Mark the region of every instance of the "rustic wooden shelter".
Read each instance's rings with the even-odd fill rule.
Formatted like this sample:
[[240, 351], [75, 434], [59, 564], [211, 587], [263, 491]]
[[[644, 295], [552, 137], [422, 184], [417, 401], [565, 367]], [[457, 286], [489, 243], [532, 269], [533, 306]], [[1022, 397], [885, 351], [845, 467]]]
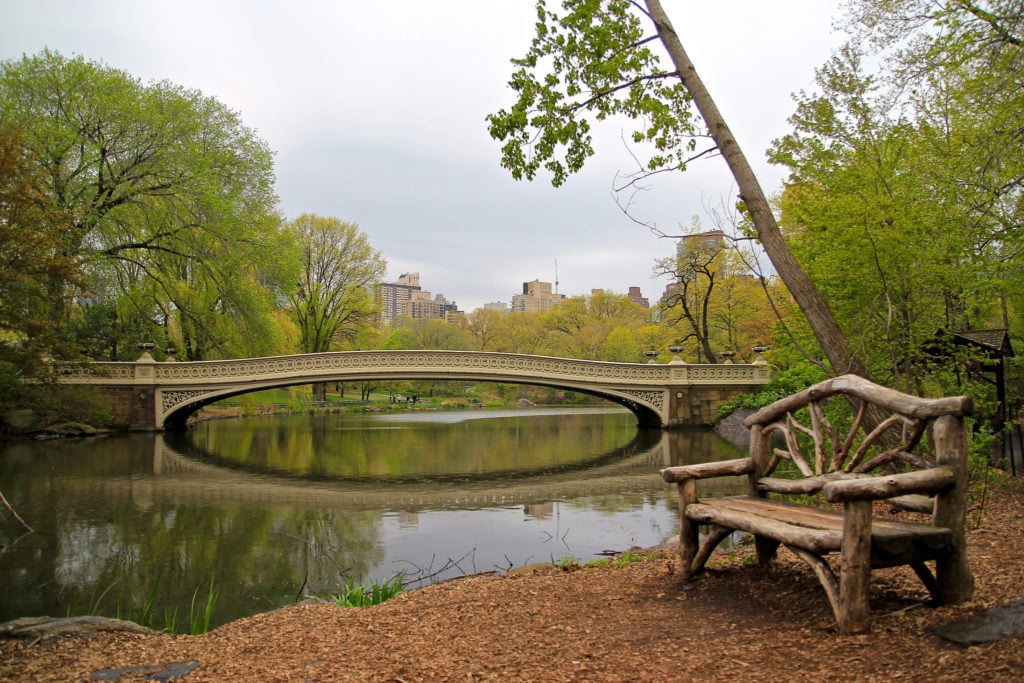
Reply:
[[994, 384], [999, 408], [998, 414], [990, 417], [994, 427], [998, 431], [1004, 426], [1009, 418], [1006, 382], [1006, 359], [1015, 356], [1007, 329], [983, 329], [981, 330], [967, 330], [951, 333], [940, 331], [927, 349], [927, 353], [934, 358], [948, 358], [956, 347], [974, 349], [981, 358], [977, 361], [972, 361], [964, 370], [981, 379]]

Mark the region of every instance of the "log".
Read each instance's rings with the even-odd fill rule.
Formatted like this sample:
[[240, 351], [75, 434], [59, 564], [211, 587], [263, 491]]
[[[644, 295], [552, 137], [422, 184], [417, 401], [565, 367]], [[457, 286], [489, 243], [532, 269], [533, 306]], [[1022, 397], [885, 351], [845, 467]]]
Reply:
[[858, 376], [848, 374], [821, 382], [801, 392], [783, 398], [759, 410], [746, 418], [744, 423], [748, 428], [769, 423], [814, 401], [819, 401], [840, 393], [846, 394], [877, 405], [889, 410], [909, 417], [930, 419], [945, 415], [963, 416], [974, 414], [973, 400], [966, 396], [925, 399], [880, 386]]
[[822, 490], [825, 485], [833, 481], [868, 477], [873, 475], [847, 473], [843, 472], [834, 472], [825, 475], [792, 479], [786, 479], [770, 477], [765, 477], [757, 481], [757, 491], [767, 493], [776, 493], [786, 495], [796, 495], [817, 493]]
[[886, 499], [887, 503], [898, 509], [925, 514], [933, 514], [934, 511], [935, 499], [931, 497], [913, 494]]
[[753, 462], [750, 457], [701, 463], [665, 468], [659, 472], [666, 483], [678, 483], [692, 479], [701, 479], [728, 476], [738, 476], [747, 474], [753, 469]]
[[840, 633], [846, 635], [866, 632], [870, 627], [869, 587], [871, 566], [872, 505], [870, 500], [856, 500], [845, 504], [842, 555], [840, 577], [839, 611], [837, 620]]
[[713, 552], [720, 543], [731, 534], [735, 532], [732, 528], [714, 525], [709, 530], [704, 542], [701, 546], [699, 551], [693, 559], [691, 567], [692, 573], [696, 573], [702, 570]]
[[841, 601], [839, 584], [831, 567], [824, 559], [819, 556], [799, 548], [791, 548], [792, 551], [806, 563], [811, 566], [819, 580], [825, 592], [837, 621], [841, 610], [840, 605]]
[[770, 538], [787, 545], [800, 547], [815, 553], [822, 554], [839, 550], [842, 542], [842, 531], [834, 529], [823, 529], [794, 525], [771, 518], [708, 503], [698, 503], [687, 506], [686, 515], [689, 519], [704, 524], [716, 524], [753, 534]]
[[956, 474], [952, 468], [943, 466], [929, 469], [890, 475], [835, 481], [826, 484], [822, 490], [827, 501], [841, 503], [859, 500], [881, 500], [909, 494], [935, 494], [950, 488], [956, 483]]
[[[701, 504], [719, 511], [715, 513], [701, 512], [705, 517], [712, 513], [721, 518], [727, 515], [741, 515], [747, 518], [745, 531], [775, 539], [788, 545], [800, 546], [821, 554], [840, 551], [844, 522], [844, 512], [774, 500], [745, 496], [733, 496], [705, 501]], [[931, 559], [940, 556], [950, 547], [952, 536], [951, 530], [927, 524], [886, 519], [875, 519], [872, 524], [871, 543], [871, 566], [884, 567]], [[831, 538], [830, 544], [808, 547], [802, 537], [822, 531], [822, 538]], [[766, 520], [797, 530], [784, 537], [767, 524]]]
[[699, 547], [699, 531], [697, 523], [688, 518], [687, 511], [689, 506], [697, 501], [696, 484], [695, 479], [685, 479], [678, 484], [678, 497], [681, 519], [679, 548], [682, 576], [684, 581], [690, 578], [694, 572], [694, 558], [697, 554]]
[[939, 602], [953, 604], [971, 599], [974, 591], [974, 578], [968, 563], [966, 546], [967, 482], [968, 477], [967, 468], [968, 448], [967, 435], [963, 419], [955, 416], [943, 416], [936, 420], [933, 435], [936, 447], [938, 465], [952, 468], [956, 474], [956, 485], [937, 495], [933, 523], [952, 530], [951, 552], [936, 560], [936, 577]]

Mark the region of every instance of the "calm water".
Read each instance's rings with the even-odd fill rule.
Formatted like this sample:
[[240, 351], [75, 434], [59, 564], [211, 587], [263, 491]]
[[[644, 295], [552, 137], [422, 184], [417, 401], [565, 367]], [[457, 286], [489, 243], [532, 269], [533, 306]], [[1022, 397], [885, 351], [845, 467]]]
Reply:
[[633, 415], [617, 408], [600, 408], [271, 417], [206, 422], [184, 435], [133, 434], [48, 442], [22, 441], [0, 445], [0, 490], [36, 533], [26, 535], [4, 510], [0, 517], [0, 570], [8, 589], [0, 595], [0, 621], [31, 615], [102, 614], [153, 622], [159, 627], [173, 617], [180, 631], [206, 600], [211, 582], [217, 592], [213, 622], [222, 623], [304, 598], [334, 594], [345, 581], [384, 581], [402, 572], [409, 587], [478, 572], [504, 572], [513, 567], [571, 557], [588, 561], [604, 552], [657, 544], [676, 533], [675, 489], [662, 483], [656, 471], [668, 465], [736, 457], [737, 451], [710, 432], [637, 431]]

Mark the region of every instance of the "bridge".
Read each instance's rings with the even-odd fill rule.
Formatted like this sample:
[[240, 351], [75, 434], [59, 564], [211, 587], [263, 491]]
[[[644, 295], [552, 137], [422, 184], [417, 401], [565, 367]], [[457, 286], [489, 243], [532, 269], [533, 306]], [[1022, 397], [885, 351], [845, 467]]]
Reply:
[[770, 380], [767, 363], [760, 358], [751, 364], [688, 364], [676, 359], [667, 364], [610, 362], [491, 352], [427, 350], [320, 352], [319, 353], [230, 360], [183, 362], [157, 362], [145, 351], [137, 362], [99, 362], [60, 366], [57, 381], [67, 384], [95, 385], [104, 393], [117, 425], [131, 430], [184, 430], [187, 418], [203, 406], [226, 398], [255, 391], [301, 384], [399, 380], [455, 380], [539, 385], [586, 393], [616, 402], [630, 409], [637, 417], [639, 427], [665, 428], [709, 425], [715, 420], [719, 405], [739, 394], [752, 392]]

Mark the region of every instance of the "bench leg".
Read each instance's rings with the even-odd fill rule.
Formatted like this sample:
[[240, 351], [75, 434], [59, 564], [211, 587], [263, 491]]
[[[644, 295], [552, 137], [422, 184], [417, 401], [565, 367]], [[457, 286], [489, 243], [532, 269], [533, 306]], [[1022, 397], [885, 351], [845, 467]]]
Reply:
[[758, 563], [763, 566], [769, 564], [776, 557], [778, 548], [780, 543], [772, 539], [755, 535], [754, 540]]
[[722, 541], [734, 532], [732, 528], [715, 525], [712, 525], [707, 534], [704, 541], [691, 565], [691, 570], [694, 575], [703, 570], [708, 560], [715, 549]]
[[914, 562], [910, 565], [929, 592], [933, 600], [937, 604], [941, 604], [941, 599], [937, 581], [927, 565], [923, 562]]
[[678, 483], [678, 493], [681, 523], [679, 540], [679, 548], [682, 577], [684, 581], [689, 580], [695, 572], [693, 562], [697, 554], [699, 545], [699, 528], [698, 523], [686, 517], [686, 508], [689, 503], [696, 502], [697, 498], [695, 480], [688, 479]]
[[830, 565], [821, 557], [810, 552], [794, 546], [789, 548], [807, 564], [811, 566], [819, 580], [825, 592], [837, 621], [841, 612], [840, 605], [840, 591], [839, 584]]
[[858, 501], [844, 503], [844, 527], [840, 579], [839, 611], [837, 618], [839, 632], [843, 634], [863, 633], [870, 629], [870, 610], [869, 601], [872, 506], [871, 501]]

